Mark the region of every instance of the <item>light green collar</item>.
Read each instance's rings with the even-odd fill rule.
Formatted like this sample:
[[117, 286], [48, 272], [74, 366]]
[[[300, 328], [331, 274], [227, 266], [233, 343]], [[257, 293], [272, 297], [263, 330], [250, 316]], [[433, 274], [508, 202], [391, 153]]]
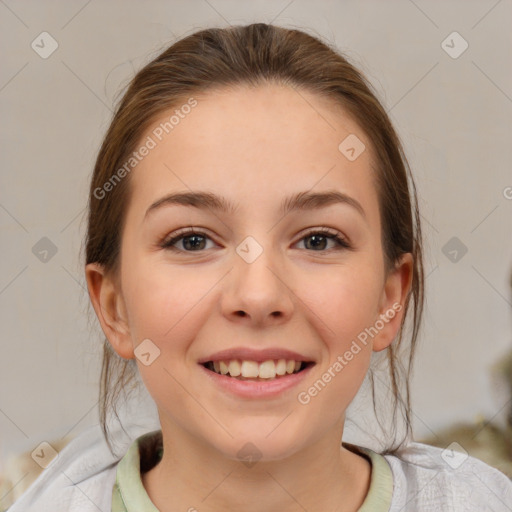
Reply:
[[368, 493], [363, 503], [357, 512], [388, 512], [391, 506], [393, 491], [393, 477], [391, 469], [386, 459], [382, 455], [367, 448], [344, 443], [344, 446], [352, 451], [360, 453], [367, 456], [370, 460], [372, 467], [370, 485]]
[[116, 472], [116, 481], [114, 485], [112, 499], [112, 512], [159, 512], [156, 507], [150, 499], [143, 485], [140, 472], [140, 461], [139, 442], [144, 437], [155, 433], [149, 433], [136, 439], [131, 445], [125, 455], [118, 464]]

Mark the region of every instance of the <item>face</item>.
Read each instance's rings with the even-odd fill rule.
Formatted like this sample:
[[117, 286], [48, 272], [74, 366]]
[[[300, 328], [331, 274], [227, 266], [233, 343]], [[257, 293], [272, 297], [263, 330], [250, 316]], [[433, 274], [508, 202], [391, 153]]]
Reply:
[[[103, 310], [114, 311], [110, 317], [97, 312], [107, 337], [121, 357], [135, 358], [142, 378], [157, 405], [164, 434], [179, 435], [234, 459], [247, 442], [256, 446], [264, 460], [287, 457], [328, 437], [340, 439], [345, 410], [359, 389], [369, 365], [371, 350], [382, 350], [394, 339], [401, 319], [399, 308], [407, 288], [406, 265], [385, 276], [378, 202], [372, 166], [371, 143], [355, 122], [335, 104], [310, 93], [270, 84], [263, 87], [213, 91], [196, 99], [197, 105], [165, 134], [160, 127], [175, 111], [164, 113], [146, 132], [156, 143], [130, 174], [132, 194], [122, 236], [120, 275], [116, 286], [103, 282]], [[248, 360], [247, 369], [262, 361], [298, 360], [305, 369], [293, 375], [247, 381], [217, 374], [200, 363], [208, 361]], [[158, 201], [171, 194], [200, 192], [224, 198], [230, 209], [211, 201], [206, 204], [194, 200]], [[350, 134], [355, 134], [366, 148], [356, 159], [348, 159], [338, 146]], [[319, 194], [308, 201], [297, 201], [297, 194]], [[94, 289], [92, 267], [87, 270], [90, 289]], [[194, 234], [184, 232], [193, 227]]]

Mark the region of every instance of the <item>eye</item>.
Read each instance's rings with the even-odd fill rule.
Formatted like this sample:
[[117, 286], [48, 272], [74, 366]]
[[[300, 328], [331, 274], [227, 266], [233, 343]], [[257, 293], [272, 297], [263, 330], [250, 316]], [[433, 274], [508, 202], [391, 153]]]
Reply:
[[[334, 247], [330, 248], [334, 250], [350, 249], [352, 247], [347, 240], [338, 232], [333, 232], [326, 228], [320, 228], [322, 229], [317, 229], [306, 234], [299, 242], [304, 241], [306, 248], [312, 248], [316, 252], [325, 252], [326, 246], [329, 241], [334, 243]], [[312, 242], [308, 244], [308, 239]]]
[[[189, 230], [184, 230], [168, 239], [163, 241], [160, 245], [163, 249], [169, 249], [174, 251], [189, 252], [197, 252], [205, 248], [206, 240], [212, 240], [204, 233], [199, 231]], [[174, 246], [179, 242], [183, 242], [182, 248], [176, 247]]]

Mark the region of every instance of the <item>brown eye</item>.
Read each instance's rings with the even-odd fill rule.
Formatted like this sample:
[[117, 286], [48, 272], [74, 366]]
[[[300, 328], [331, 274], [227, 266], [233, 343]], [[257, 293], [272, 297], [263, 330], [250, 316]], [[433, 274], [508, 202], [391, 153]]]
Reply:
[[[325, 252], [326, 249], [329, 250], [327, 246], [329, 241], [331, 241], [335, 244], [330, 249], [334, 250], [339, 249], [346, 249], [351, 248], [349, 244], [339, 233], [335, 233], [328, 231], [315, 231], [309, 233], [300, 240], [305, 242], [306, 249], [310, 249], [316, 252]], [[309, 239], [311, 243], [307, 244]]]
[[[205, 249], [206, 241], [211, 240], [208, 236], [201, 232], [190, 231], [183, 233], [183, 232], [168, 239], [161, 244], [161, 248], [184, 252], [197, 252]], [[183, 245], [180, 247], [174, 247], [179, 241]]]

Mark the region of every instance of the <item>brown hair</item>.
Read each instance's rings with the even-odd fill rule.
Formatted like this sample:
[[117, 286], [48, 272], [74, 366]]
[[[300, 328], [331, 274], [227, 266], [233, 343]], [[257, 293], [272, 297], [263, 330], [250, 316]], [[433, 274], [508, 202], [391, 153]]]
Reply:
[[[118, 104], [96, 160], [90, 187], [88, 221], [86, 241], [86, 263], [97, 262], [113, 277], [118, 276], [121, 236], [130, 198], [129, 174], [100, 199], [97, 192], [127, 160], [136, 148], [150, 124], [163, 113], [191, 96], [219, 87], [276, 83], [313, 92], [342, 106], [356, 121], [373, 145], [377, 188], [382, 226], [383, 251], [386, 271], [392, 268], [402, 254], [411, 252], [414, 260], [412, 286], [404, 308], [404, 315], [397, 337], [386, 351], [392, 395], [392, 426], [385, 452], [394, 452], [412, 431], [409, 380], [423, 310], [424, 294], [424, 279], [421, 228], [414, 182], [400, 141], [386, 113], [365, 77], [334, 48], [303, 31], [257, 23], [252, 25], [207, 29], [196, 32], [174, 43], [137, 73]], [[114, 352], [109, 342], [104, 339], [100, 389], [100, 419], [105, 438], [111, 448], [106, 421], [110, 410], [119, 419], [116, 407], [118, 399], [136, 379], [137, 373], [135, 361], [123, 359]], [[403, 333], [412, 294], [413, 298], [413, 326], [404, 367], [397, 355], [402, 348]], [[396, 411], [401, 410], [407, 434], [397, 446]], [[370, 370], [374, 410], [377, 415], [373, 374]], [[414, 198], [414, 207], [411, 202], [410, 184]]]

